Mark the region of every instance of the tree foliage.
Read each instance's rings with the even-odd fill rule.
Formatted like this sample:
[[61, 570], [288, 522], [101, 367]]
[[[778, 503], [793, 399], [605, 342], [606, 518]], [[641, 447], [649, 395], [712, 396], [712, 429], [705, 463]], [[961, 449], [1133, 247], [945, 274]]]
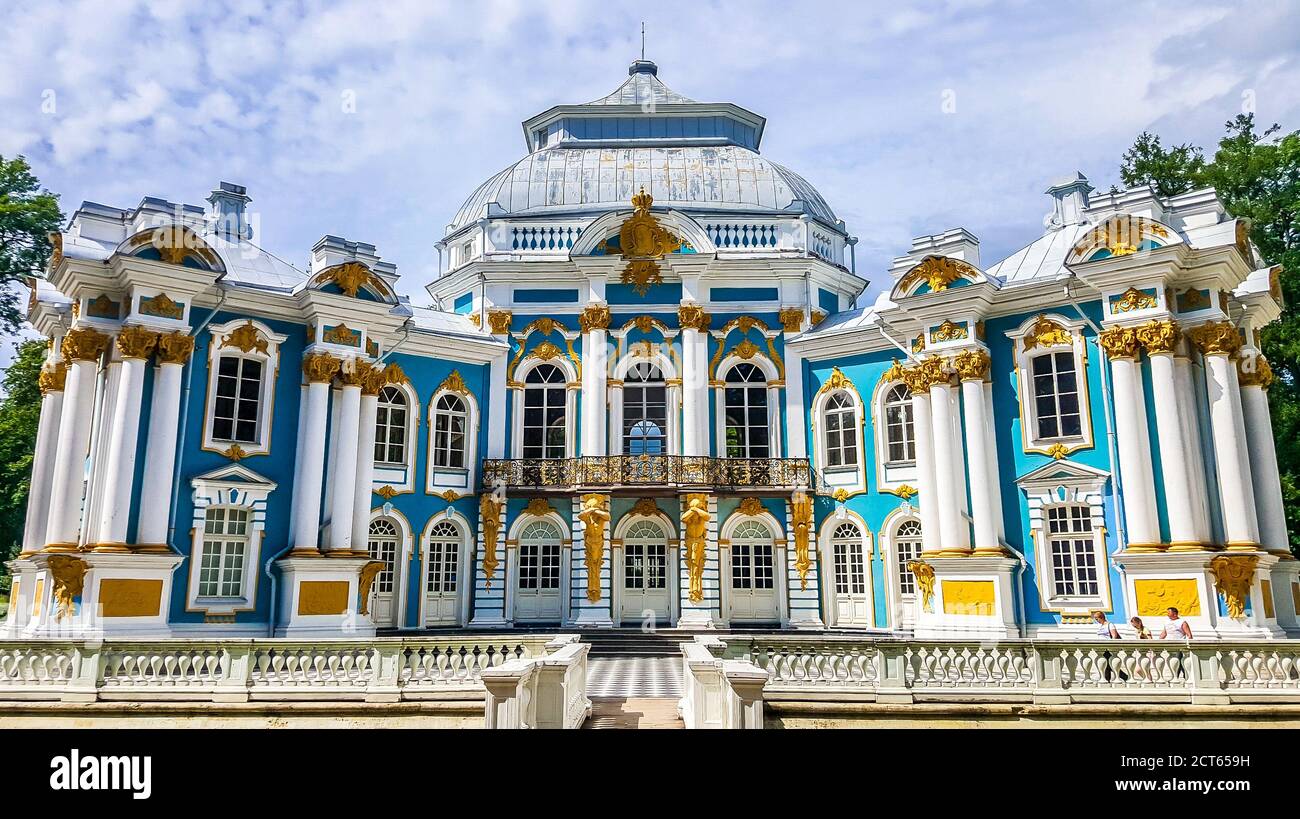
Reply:
[[1164, 150], [1158, 137], [1144, 132], [1124, 156], [1120, 175], [1128, 185], [1151, 184], [1161, 195], [1173, 195], [1202, 187], [1214, 187], [1231, 215], [1251, 219], [1251, 237], [1266, 262], [1283, 266], [1280, 281], [1285, 303], [1282, 316], [1262, 332], [1262, 349], [1277, 377], [1269, 395], [1292, 549], [1300, 548], [1300, 130], [1282, 135], [1277, 124], [1257, 133], [1253, 114], [1243, 114], [1228, 122], [1213, 157], [1206, 163], [1201, 148], [1185, 144]]
[[41, 187], [25, 158], [21, 156], [8, 160], [0, 154], [0, 331], [15, 331], [23, 319], [18, 306], [16, 283], [23, 283], [27, 277], [41, 275], [52, 249], [48, 234], [58, 229], [63, 218], [58, 205], [57, 197]]

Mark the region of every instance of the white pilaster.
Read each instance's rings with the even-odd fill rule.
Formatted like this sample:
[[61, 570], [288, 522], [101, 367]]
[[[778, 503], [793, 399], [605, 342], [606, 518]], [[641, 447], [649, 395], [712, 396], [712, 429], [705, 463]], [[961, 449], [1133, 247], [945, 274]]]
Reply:
[[595, 327], [583, 333], [581, 416], [581, 456], [600, 456], [607, 454], [607, 399], [606, 394], [607, 364], [607, 328]]
[[135, 470], [142, 398], [146, 361], [156, 345], [157, 334], [138, 327], [126, 327], [117, 335], [116, 344], [123, 358], [118, 386], [119, 391], [108, 432], [109, 436], [106, 462], [101, 477], [105, 482], [105, 500], [95, 548], [99, 551], [128, 551], [127, 539]]
[[922, 532], [923, 552], [928, 555], [941, 551], [941, 528], [938, 507], [939, 501], [937, 496], [930, 393], [916, 390], [912, 394], [913, 424], [915, 443], [917, 485]]
[[[359, 451], [356, 443], [359, 437], [361, 386], [356, 383], [344, 383], [339, 394], [338, 424], [334, 431], [337, 443], [334, 479], [335, 490], [332, 495], [330, 514], [330, 536], [323, 551], [335, 555], [351, 554], [353, 550], [353, 533]], [[364, 550], [364, 542], [358, 547]]]
[[1241, 390], [1245, 427], [1251, 458], [1251, 474], [1262, 545], [1265, 550], [1284, 556], [1290, 556], [1288, 532], [1267, 394], [1263, 383], [1242, 384]]
[[71, 330], [64, 339], [63, 353], [68, 364], [50, 496], [46, 549], [52, 551], [76, 551], [81, 530], [85, 464], [91, 433], [91, 421], [94, 409], [97, 363], [108, 341], [107, 337], [88, 329]]
[[304, 362], [304, 369], [309, 381], [303, 400], [302, 425], [299, 431], [301, 446], [296, 466], [293, 499], [294, 513], [291, 534], [292, 555], [313, 554], [319, 552], [319, 536], [321, 497], [324, 473], [327, 419], [329, 410], [330, 380], [339, 368], [339, 362], [328, 355], [319, 354], [308, 357]]
[[363, 385], [360, 400], [356, 460], [356, 476], [354, 488], [353, 513], [351, 535], [351, 547], [356, 553], [368, 552], [369, 529], [373, 487], [374, 453], [378, 395], [377, 384]]
[[1160, 550], [1161, 542], [1154, 492], [1154, 479], [1150, 455], [1149, 432], [1137, 354], [1134, 350], [1130, 355], [1111, 354], [1112, 384], [1116, 434], [1123, 489], [1123, 499], [1129, 549], [1146, 550]]
[[41, 373], [42, 401], [29, 488], [28, 500], [22, 545], [22, 554], [26, 555], [37, 552], [45, 546], [49, 509], [64, 395], [64, 380], [67, 374], [66, 365], [58, 362]]
[[[158, 488], [165, 487], [170, 495], [174, 475], [180, 407], [183, 362], [164, 360], [156, 367], [142, 482], [143, 487]], [[170, 511], [169, 503], [154, 503], [140, 504], [136, 541], [144, 550], [167, 550], [167, 528]]]
[[808, 458], [804, 407], [803, 402], [803, 358], [798, 352], [787, 346], [785, 350], [786, 383], [785, 392], [785, 406], [787, 435], [785, 445], [786, 456], [792, 458]]
[[1184, 410], [1179, 414], [1183, 429], [1184, 444], [1186, 451], [1185, 456], [1192, 487], [1192, 497], [1199, 501], [1192, 504], [1193, 522], [1196, 541], [1207, 544], [1213, 539], [1209, 504], [1204, 501], [1209, 497], [1205, 458], [1206, 450], [1202, 441], [1199, 395], [1194, 380], [1192, 361], [1185, 355], [1177, 355], [1174, 360], [1179, 401], [1179, 406]]
[[967, 461], [973, 478], [969, 486], [974, 535], [974, 551], [981, 554], [1002, 554], [997, 522], [1001, 512], [994, 501], [993, 487], [997, 484], [988, 480], [987, 463], [996, 462], [996, 452], [989, 448], [990, 438], [985, 432], [991, 425], [987, 412], [983, 374], [970, 378], [963, 377], [961, 385], [966, 428], [969, 432], [967, 439]]
[[964, 472], [961, 443], [958, 437], [954, 387], [948, 383], [936, 383], [931, 385], [930, 396], [934, 457], [935, 498], [938, 508], [940, 539], [940, 550], [944, 553], [962, 554], [970, 551], [969, 529], [963, 513], [966, 508], [964, 481], [960, 479]]

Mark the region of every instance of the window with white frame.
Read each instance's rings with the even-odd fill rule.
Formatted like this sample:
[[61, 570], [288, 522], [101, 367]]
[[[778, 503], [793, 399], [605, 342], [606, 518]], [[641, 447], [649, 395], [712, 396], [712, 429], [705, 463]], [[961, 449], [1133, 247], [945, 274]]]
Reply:
[[560, 588], [560, 568], [561, 546], [559, 529], [550, 521], [534, 521], [525, 527], [519, 538], [519, 572], [518, 588], [525, 590], [556, 590]]
[[566, 408], [567, 404], [566, 383], [563, 371], [553, 365], [543, 364], [530, 370], [525, 378], [524, 394], [522, 458], [547, 459], [565, 458], [566, 454]]
[[623, 395], [623, 441], [624, 455], [653, 455], [664, 454], [667, 450], [667, 387], [661, 371], [653, 362], [643, 361], [632, 365], [625, 376]]
[[391, 594], [394, 589], [394, 571], [400, 535], [397, 526], [390, 520], [380, 518], [371, 522], [369, 529], [368, 550], [372, 559], [382, 562], [383, 566], [376, 576], [373, 589], [377, 594]]
[[245, 444], [256, 444], [259, 440], [263, 391], [264, 361], [236, 354], [226, 353], [218, 357], [214, 399], [210, 433], [212, 439], [216, 441]]
[[410, 409], [406, 392], [398, 387], [386, 386], [380, 392], [377, 406], [374, 460], [376, 464], [402, 466], [407, 463], [407, 428]]
[[883, 404], [886, 442], [886, 463], [893, 465], [901, 465], [914, 464], [916, 455], [915, 448], [915, 435], [913, 409], [910, 392], [904, 384], [894, 384], [886, 393]]
[[858, 442], [858, 423], [856, 406], [850, 395], [842, 390], [831, 395], [826, 401], [823, 413], [825, 428], [826, 467], [831, 469], [856, 467], [859, 463]]
[[464, 399], [452, 393], [446, 393], [438, 398], [434, 407], [433, 430], [434, 438], [433, 442], [432, 463], [437, 467], [460, 469], [465, 468], [467, 459], [467, 429], [469, 421], [469, 413]]
[[1032, 397], [1034, 404], [1038, 440], [1048, 440], [1079, 437], [1082, 433], [1082, 425], [1075, 355], [1072, 350], [1061, 350], [1034, 356], [1030, 361]]
[[762, 370], [751, 363], [738, 363], [727, 372], [724, 387], [725, 438], [726, 458], [766, 458], [770, 456], [771, 448], [768, 409], [767, 382]]
[[730, 549], [731, 553], [732, 587], [736, 589], [774, 589], [774, 547], [771, 533], [767, 526], [757, 521], [745, 521], [738, 525], [732, 535]]
[[249, 542], [249, 514], [247, 509], [232, 507], [209, 507], [205, 512], [198, 587], [198, 596], [202, 598], [244, 598], [244, 582]]
[[1092, 510], [1087, 506], [1079, 504], [1048, 506], [1044, 510], [1047, 526], [1047, 537], [1052, 576], [1053, 597], [1061, 598], [1095, 598], [1100, 595], [1096, 548], [1092, 524]]
[[1016, 358], [1023, 448], [1028, 453], [1051, 455], [1056, 459], [1093, 445], [1086, 369], [1088, 345], [1084, 333], [1087, 325], [1081, 320], [1071, 320], [1055, 314], [1039, 314], [1006, 335], [1013, 341]]
[[249, 319], [237, 319], [224, 324], [210, 326], [207, 356], [208, 378], [202, 433], [202, 449], [226, 454], [238, 450], [237, 457], [269, 453], [280, 344], [286, 340], [286, 335], [276, 333], [260, 322]]
[[431, 594], [456, 592], [460, 541], [460, 532], [456, 525], [450, 521], [444, 520], [436, 524], [430, 532], [428, 540], [428, 564], [426, 574], [426, 592]]
[[864, 594], [866, 585], [862, 533], [859, 527], [851, 521], [846, 521], [837, 525], [832, 535], [832, 543], [835, 590], [837, 595]]
[[916, 594], [917, 589], [915, 577], [908, 564], [917, 559], [922, 552], [922, 532], [920, 523], [914, 518], [900, 522], [894, 532], [894, 543], [899, 591], [905, 597], [910, 597]]

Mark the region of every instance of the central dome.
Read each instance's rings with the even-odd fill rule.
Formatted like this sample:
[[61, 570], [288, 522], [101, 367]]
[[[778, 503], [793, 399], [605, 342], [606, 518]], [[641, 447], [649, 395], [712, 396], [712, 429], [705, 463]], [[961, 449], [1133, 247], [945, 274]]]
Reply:
[[577, 215], [626, 209], [632, 196], [643, 186], [658, 205], [689, 211], [746, 214], [805, 213], [837, 230], [841, 226], [825, 199], [800, 175], [758, 154], [765, 119], [731, 103], [700, 103], [670, 90], [657, 76], [656, 64], [641, 59], [630, 66], [628, 79], [606, 97], [583, 105], [556, 106], [523, 123], [530, 154], [484, 182], [468, 197], [447, 229], [448, 236], [484, 217]]

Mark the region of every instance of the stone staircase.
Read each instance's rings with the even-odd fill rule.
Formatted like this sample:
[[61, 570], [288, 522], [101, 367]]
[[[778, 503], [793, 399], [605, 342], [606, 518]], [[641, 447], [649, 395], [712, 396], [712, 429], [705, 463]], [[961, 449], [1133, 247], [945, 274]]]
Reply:
[[688, 635], [661, 632], [647, 633], [635, 628], [582, 632], [581, 641], [590, 644], [587, 693], [592, 703], [592, 714], [582, 727], [593, 729], [685, 729], [677, 710], [680, 693], [680, 672], [681, 645], [692, 638]]
[[688, 642], [693, 638], [689, 635], [666, 632], [644, 632], [638, 629], [613, 629], [615, 630], [583, 631], [580, 640], [591, 645], [590, 657], [681, 657], [681, 643]]

